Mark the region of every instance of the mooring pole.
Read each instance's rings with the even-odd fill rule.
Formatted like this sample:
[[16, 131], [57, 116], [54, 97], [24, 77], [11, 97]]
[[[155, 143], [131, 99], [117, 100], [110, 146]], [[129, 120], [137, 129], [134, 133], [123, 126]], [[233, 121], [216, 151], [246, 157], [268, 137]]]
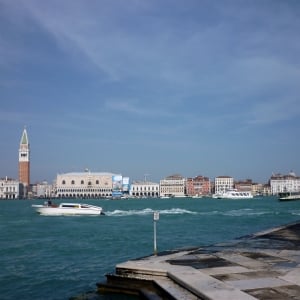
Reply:
[[153, 218], [154, 222], [154, 255], [157, 255], [157, 249], [156, 234], [156, 223], [159, 219], [159, 212], [155, 211], [157, 212], [154, 212]]

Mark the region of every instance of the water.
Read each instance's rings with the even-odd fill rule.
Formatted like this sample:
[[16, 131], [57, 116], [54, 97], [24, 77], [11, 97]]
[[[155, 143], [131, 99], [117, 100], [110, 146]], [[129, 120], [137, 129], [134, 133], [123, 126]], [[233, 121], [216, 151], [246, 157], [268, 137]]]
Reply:
[[[37, 200], [31, 201], [19, 200], [0, 201], [0, 296], [1, 300], [20, 299], [26, 300], [47, 299], [68, 299], [87, 292], [96, 290], [96, 283], [105, 281], [105, 274], [113, 272], [116, 264], [132, 259], [149, 255], [153, 253], [153, 211], [159, 211], [161, 217], [157, 223], [157, 244], [158, 252], [177, 249], [190, 246], [204, 246], [224, 241], [299, 220], [300, 216], [300, 201], [281, 203], [274, 196], [247, 200], [222, 200], [205, 198], [199, 199], [156, 199], [114, 200], [85, 200], [86, 203], [102, 206], [107, 216], [47, 217], [36, 214], [31, 204], [40, 204], [44, 201]], [[124, 296], [99, 295], [97, 299], [105, 300], [110, 299], [125, 299]]]

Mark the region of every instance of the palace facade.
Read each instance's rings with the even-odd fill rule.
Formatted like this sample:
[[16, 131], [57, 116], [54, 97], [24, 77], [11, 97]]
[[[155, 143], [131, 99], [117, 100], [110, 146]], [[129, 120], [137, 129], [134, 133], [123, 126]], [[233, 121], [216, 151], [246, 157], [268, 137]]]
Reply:
[[[88, 171], [82, 172], [76, 172], [60, 174], [57, 175], [56, 180], [55, 193], [57, 197], [62, 198], [101, 198], [112, 197], [114, 188], [120, 189], [119, 180], [121, 175], [112, 173], [100, 172], [92, 172]], [[114, 184], [114, 177], [118, 177], [118, 184]]]

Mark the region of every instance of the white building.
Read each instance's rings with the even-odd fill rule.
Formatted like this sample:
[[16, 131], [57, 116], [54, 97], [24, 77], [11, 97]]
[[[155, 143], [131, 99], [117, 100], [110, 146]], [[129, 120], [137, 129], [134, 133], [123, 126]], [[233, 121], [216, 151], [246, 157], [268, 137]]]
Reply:
[[271, 176], [270, 180], [271, 194], [273, 195], [277, 195], [278, 193], [285, 192], [300, 192], [300, 177], [295, 174], [296, 173], [291, 172], [287, 175], [276, 174]]
[[0, 179], [0, 199], [18, 199], [19, 197], [19, 181], [14, 180], [6, 177], [5, 179]]
[[184, 197], [185, 195], [185, 185], [186, 179], [181, 176], [182, 175], [176, 174], [167, 177], [161, 180], [160, 181], [160, 197], [168, 196], [179, 197]]
[[227, 176], [219, 176], [215, 178], [215, 194], [221, 194], [225, 192], [230, 189], [233, 189], [234, 186], [234, 182], [233, 177]]
[[119, 177], [122, 175], [104, 172], [91, 172], [88, 170], [84, 172], [75, 172], [62, 174], [58, 174], [56, 180], [56, 185], [55, 189], [57, 197], [82, 198], [99, 198], [112, 197], [113, 191], [113, 186], [115, 186], [115, 189], [119, 191], [122, 188], [117, 184], [113, 184], [113, 177]]
[[147, 181], [134, 181], [130, 186], [129, 195], [135, 197], [158, 197], [159, 195], [159, 185], [160, 184]]
[[32, 187], [32, 191], [36, 190], [35, 191], [35, 195], [33, 196], [40, 198], [48, 198], [53, 197], [53, 186], [46, 181], [42, 181], [44, 182], [38, 183], [36, 185], [34, 190]]

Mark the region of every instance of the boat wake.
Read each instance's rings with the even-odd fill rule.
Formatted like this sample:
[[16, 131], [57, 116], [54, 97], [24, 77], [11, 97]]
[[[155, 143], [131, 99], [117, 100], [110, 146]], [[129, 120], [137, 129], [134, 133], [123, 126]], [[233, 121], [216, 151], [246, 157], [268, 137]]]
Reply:
[[206, 216], [211, 216], [218, 215], [228, 217], [237, 217], [250, 216], [248, 217], [254, 216], [258, 216], [271, 214], [273, 215], [277, 212], [264, 210], [264, 211], [245, 208], [246, 209], [240, 209], [224, 211], [220, 211], [216, 210], [212, 211], [199, 212], [199, 215]]
[[[125, 216], [143, 216], [152, 215], [156, 211], [158, 211], [160, 215], [190, 215], [209, 216], [213, 216], [236, 217], [257, 217], [267, 215], [275, 215], [281, 213], [273, 210], [258, 210], [247, 208], [239, 209], [224, 211], [215, 210], [209, 211], [193, 211], [185, 209], [179, 208], [175, 208], [160, 210], [156, 210], [149, 208], [140, 210], [123, 210], [105, 211], [105, 215], [108, 216], [122, 217]], [[294, 210], [289, 212], [292, 215], [300, 215], [300, 210]]]
[[163, 210], [154, 210], [150, 208], [145, 208], [147, 209], [139, 210], [119, 210], [109, 211], [105, 211], [106, 216], [125, 216], [142, 215], [140, 216], [147, 215], [151, 215], [156, 211], [157, 211], [162, 215], [169, 215], [188, 214], [197, 214], [197, 212], [190, 211], [185, 209], [175, 208]]
[[[240, 209], [236, 210], [232, 210], [225, 212], [221, 213], [225, 216], [234, 216], [232, 217], [238, 216], [236, 217], [243, 216], [255, 216], [264, 215], [269, 213], [269, 211], [256, 211], [252, 209]], [[272, 213], [273, 215], [273, 212]]]

